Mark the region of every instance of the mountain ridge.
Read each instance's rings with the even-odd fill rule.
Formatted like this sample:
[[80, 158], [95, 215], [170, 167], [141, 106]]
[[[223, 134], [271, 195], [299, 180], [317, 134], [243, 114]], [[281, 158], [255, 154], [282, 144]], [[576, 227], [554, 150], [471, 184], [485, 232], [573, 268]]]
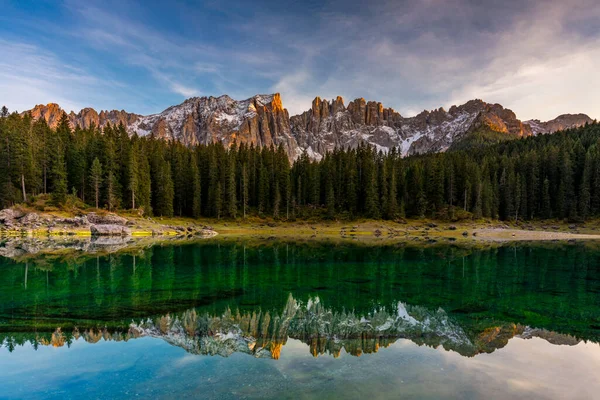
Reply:
[[[235, 142], [263, 146], [283, 146], [292, 161], [306, 152], [310, 158], [319, 160], [326, 152], [339, 148], [354, 148], [361, 143], [367, 143], [386, 153], [394, 146], [404, 156], [424, 153], [445, 151], [471, 133], [485, 130], [504, 135], [509, 139], [553, 132], [583, 125], [594, 120], [584, 114], [563, 114], [550, 121], [530, 120], [521, 122], [512, 110], [478, 99], [471, 100], [461, 105], [454, 105], [447, 111], [443, 108], [425, 110], [413, 117], [404, 117], [392, 108], [383, 106], [381, 102], [367, 101], [363, 98], [354, 99], [346, 106], [341, 95], [329, 101], [315, 96], [310, 109], [296, 115], [290, 116], [279, 93], [256, 95], [244, 100], [236, 100], [227, 95], [190, 98], [159, 113], [144, 116], [122, 110], [102, 110], [98, 112], [92, 108], [85, 108], [77, 113], [71, 112], [67, 114], [72, 127], [79, 126], [85, 129], [91, 126], [103, 127], [107, 124], [123, 124], [129, 133], [144, 136], [150, 135], [167, 140], [176, 140], [188, 145], [219, 143], [229, 146]], [[38, 105], [28, 111], [34, 119], [44, 118], [52, 128], [56, 126], [63, 111], [57, 103]]]

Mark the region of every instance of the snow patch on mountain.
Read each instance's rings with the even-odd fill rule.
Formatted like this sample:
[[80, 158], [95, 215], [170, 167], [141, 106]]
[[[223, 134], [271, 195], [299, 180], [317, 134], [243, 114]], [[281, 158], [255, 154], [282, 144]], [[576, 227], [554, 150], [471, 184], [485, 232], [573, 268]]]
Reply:
[[[290, 117], [282, 102], [280, 95], [276, 94], [259, 94], [244, 100], [235, 100], [226, 95], [215, 97], [193, 97], [160, 113], [142, 116], [121, 111], [103, 111], [99, 114], [90, 107], [69, 115], [71, 126], [79, 125], [86, 128], [92, 125], [102, 127], [109, 123], [123, 123], [130, 134], [180, 141], [187, 145], [218, 143], [229, 146], [234, 143], [258, 146], [283, 146], [291, 162], [305, 153], [313, 160], [321, 160], [326, 153], [339, 148], [355, 148], [362, 143], [371, 145], [378, 151], [386, 153], [395, 147], [401, 156], [444, 151], [469, 133], [482, 128], [517, 137], [557, 131], [579, 126], [593, 121], [585, 114], [565, 114], [546, 122], [532, 120], [523, 123], [517, 119], [514, 113], [498, 104], [491, 104], [478, 100], [472, 100], [460, 106], [453, 106], [447, 111], [442, 108], [422, 112], [415, 117], [405, 118], [391, 108], [386, 108], [380, 103], [359, 98], [352, 101], [346, 106], [341, 96], [329, 101], [315, 98], [310, 109], [301, 114]], [[43, 118], [52, 126], [56, 125], [63, 111], [57, 104], [39, 105], [29, 111], [34, 119]]]

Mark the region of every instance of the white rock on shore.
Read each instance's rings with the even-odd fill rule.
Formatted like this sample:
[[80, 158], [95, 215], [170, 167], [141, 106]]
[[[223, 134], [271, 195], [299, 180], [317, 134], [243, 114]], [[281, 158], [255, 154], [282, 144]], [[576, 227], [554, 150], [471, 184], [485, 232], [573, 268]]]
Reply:
[[127, 236], [131, 234], [129, 228], [120, 225], [110, 224], [98, 224], [96, 225], [90, 225], [90, 231], [92, 236]]

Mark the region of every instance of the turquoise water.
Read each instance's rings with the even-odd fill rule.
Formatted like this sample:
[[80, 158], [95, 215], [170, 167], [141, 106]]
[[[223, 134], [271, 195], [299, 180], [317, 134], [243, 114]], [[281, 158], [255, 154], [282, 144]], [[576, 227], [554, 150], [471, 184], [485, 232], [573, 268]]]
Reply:
[[268, 242], [262, 243], [210, 241], [173, 246], [160, 246], [102, 257], [84, 253], [0, 259], [0, 398], [128, 398], [138, 396], [154, 398], [478, 398], [598, 398], [600, 364], [600, 250], [589, 244], [526, 245], [473, 249], [451, 246], [413, 247], [405, 245], [381, 246]]

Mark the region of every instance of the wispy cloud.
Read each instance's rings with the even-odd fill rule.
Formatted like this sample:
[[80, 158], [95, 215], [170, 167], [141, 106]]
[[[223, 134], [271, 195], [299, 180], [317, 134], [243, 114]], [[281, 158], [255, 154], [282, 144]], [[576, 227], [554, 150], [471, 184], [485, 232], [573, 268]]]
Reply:
[[53, 54], [30, 44], [22, 43], [15, 43], [0, 39], [0, 52], [3, 56], [0, 60], [0, 92], [2, 96], [0, 102], [10, 107], [12, 111], [22, 111], [33, 107], [32, 98], [37, 103], [59, 102], [67, 110], [81, 109], [80, 96], [76, 91], [66, 91], [65, 88], [76, 86], [89, 88], [98, 84], [98, 79], [71, 65], [64, 64]]
[[[487, 2], [472, 0], [383, 0], [369, 7], [358, 1], [336, 0], [289, 3], [262, 0], [252, 3], [234, 1], [226, 6], [216, 1], [201, 5], [176, 2], [161, 7], [129, 1], [85, 2], [66, 0], [60, 14], [69, 21], [43, 20], [43, 36], [18, 37], [19, 29], [12, 29], [11, 38], [0, 43], [7, 55], [0, 62], [0, 87], [14, 105], [31, 107], [34, 102], [59, 101], [73, 107], [84, 105], [125, 108], [140, 113], [157, 112], [190, 96], [228, 94], [235, 98], [245, 98], [261, 92], [278, 91], [282, 93], [284, 104], [292, 114], [306, 110], [315, 96], [330, 98], [341, 95], [348, 100], [359, 97], [380, 101], [407, 116], [428, 109], [461, 103], [475, 97], [511, 107], [521, 119], [534, 118], [550, 119], [563, 112], [584, 112], [600, 118], [600, 98], [594, 96], [600, 89], [595, 67], [600, 60], [600, 4], [595, 0], [550, 0]], [[36, 26], [21, 17], [4, 22], [19, 24], [22, 32], [35, 32]]]

